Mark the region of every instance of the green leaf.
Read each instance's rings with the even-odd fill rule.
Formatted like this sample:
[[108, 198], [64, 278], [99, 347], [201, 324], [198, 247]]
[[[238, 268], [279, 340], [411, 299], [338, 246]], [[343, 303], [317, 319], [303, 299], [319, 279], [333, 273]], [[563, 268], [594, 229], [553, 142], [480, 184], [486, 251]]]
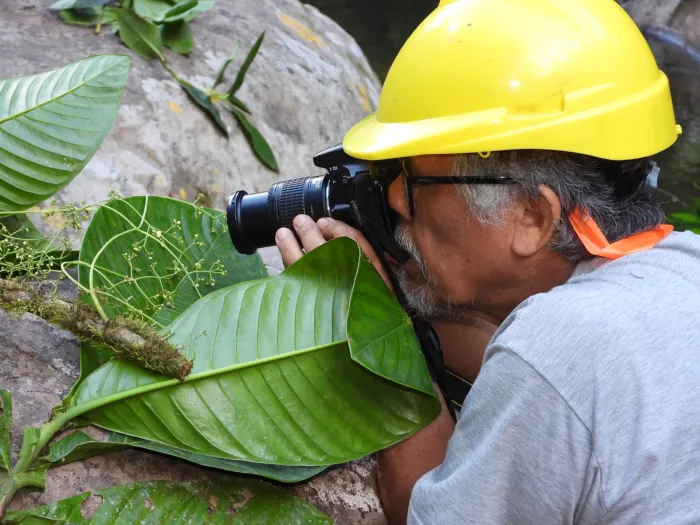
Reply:
[[229, 95], [231, 96], [228, 96], [228, 100], [234, 105], [239, 108], [248, 113], [251, 113], [250, 109], [249, 109], [245, 103], [244, 103], [239, 99], [233, 95]]
[[164, 59], [162, 52], [162, 45], [159, 28], [151, 22], [145, 19], [140, 17], [131, 10], [118, 8], [113, 9], [118, 24], [120, 37], [127, 46], [139, 55], [146, 59], [159, 58]]
[[[32, 248], [36, 250], [45, 250], [50, 248], [52, 244], [50, 240], [41, 233], [34, 225], [24, 212], [8, 216], [0, 216], [0, 233], [4, 232], [16, 238], [31, 241]], [[6, 227], [6, 232], [2, 227]]]
[[164, 23], [169, 23], [181, 20], [185, 20], [187, 18], [188, 12], [195, 8], [198, 4], [198, 0], [185, 0], [178, 3], [167, 11], [164, 14], [161, 21]]
[[129, 67], [129, 58], [121, 55], [98, 55], [81, 60], [58, 69], [22, 78], [0, 80], [0, 211], [14, 211], [26, 209], [45, 200], [69, 183], [85, 166], [107, 135], [117, 114]]
[[50, 524], [81, 525], [87, 525], [90, 521], [81, 515], [81, 505], [90, 495], [89, 491], [85, 493], [32, 509], [28, 510], [12, 511], [8, 512], [3, 523], [21, 525], [43, 525]]
[[[65, 9], [58, 12], [59, 16], [65, 24], [76, 25], [86, 27], [90, 27], [97, 24], [99, 17], [100, 9], [96, 8], [83, 8], [79, 9]], [[116, 19], [114, 14], [111, 8], [106, 7], [103, 14], [102, 23], [103, 25], [113, 23]]]
[[110, 201], [98, 210], [86, 231], [82, 244], [78, 277], [79, 283], [89, 289], [99, 288], [117, 298], [107, 304], [105, 295], [99, 295], [99, 300], [108, 316], [143, 313], [148, 317], [154, 317], [163, 326], [167, 325], [197, 300], [212, 291], [238, 282], [268, 276], [258, 254], [250, 256], [239, 254], [233, 247], [228, 233], [225, 214], [219, 211], [198, 207], [186, 202], [163, 197], [132, 197], [126, 199]]
[[138, 16], [154, 21], [160, 20], [167, 11], [171, 9], [171, 6], [163, 0], [133, 0], [133, 9]]
[[11, 393], [6, 390], [0, 390], [0, 468], [8, 472], [11, 470], [10, 445], [10, 434], [12, 426], [12, 406]]
[[25, 258], [19, 258], [17, 252], [11, 248], [4, 258], [0, 258], [0, 278], [13, 278], [19, 276], [30, 275], [37, 278], [53, 270], [60, 270], [62, 262], [77, 260], [78, 252], [70, 249], [70, 243], [60, 236], [46, 237], [37, 229], [25, 213], [19, 213], [14, 215], [0, 216], [0, 242], [6, 242], [6, 249], [10, 245], [24, 250]]
[[86, 340], [80, 342], [79, 360], [80, 370], [79, 377], [72, 387], [60, 406], [55, 409], [54, 413], [62, 411], [62, 408], [68, 405], [75, 391], [83, 381], [87, 377], [101, 366], [114, 357], [113, 351], [108, 348]]
[[687, 224], [696, 225], [700, 225], [700, 215], [692, 213], [684, 212], [676, 212], [668, 215], [669, 220], [676, 224], [682, 225]]
[[176, 52], [185, 55], [191, 53], [193, 46], [193, 36], [187, 21], [181, 20], [174, 22], [165, 24], [161, 26], [161, 37], [164, 45]]
[[426, 426], [441, 410], [409, 318], [354, 241], [341, 237], [318, 247], [276, 277], [244, 282], [213, 292], [195, 303], [168, 327], [172, 343], [194, 362], [193, 372], [183, 381], [170, 380], [123, 361], [111, 360], [88, 377], [79, 387], [63, 417], [67, 420], [81, 415], [100, 427], [203, 455], [227, 459], [286, 466], [322, 466], [354, 460], [396, 443]]
[[228, 136], [228, 130], [226, 125], [222, 119], [219, 111], [206, 93], [200, 89], [185, 81], [179, 79], [178, 81], [181, 86], [193, 101], [199, 105], [212, 119], [215, 124]]
[[290, 467], [256, 464], [239, 461], [228, 460], [207, 456], [113, 432], [107, 440], [95, 440], [82, 431], [75, 431], [52, 445], [47, 455], [40, 459], [46, 462], [64, 464], [107, 453], [114, 452], [129, 448], [137, 448], [176, 457], [200, 466], [214, 468], [225, 471], [246, 474], [255, 474], [286, 483], [293, 483], [307, 479], [323, 471], [325, 467]]
[[[110, 525], [138, 523], [142, 525], [188, 525], [192, 523], [218, 525], [293, 525], [297, 524], [320, 525], [332, 524], [331, 519], [309, 504], [279, 489], [257, 480], [235, 480], [205, 481], [189, 483], [178, 483], [158, 481], [120, 485], [95, 492], [104, 499], [90, 521], [80, 515], [80, 504], [91, 494], [87, 493], [28, 511], [16, 511], [7, 514], [7, 523], [30, 525], [37, 523], [72, 523], [76, 525]], [[26, 521], [25, 516], [48, 517], [47, 521]]]
[[233, 84], [229, 89], [227, 93], [231, 95], [235, 94], [240, 88], [244, 82], [245, 76], [260, 48], [264, 39], [265, 33], [264, 31], [258, 38], [250, 50], [237, 74]]
[[129, 448], [130, 444], [95, 440], [83, 431], [75, 431], [52, 445], [46, 455], [40, 458], [40, 461], [44, 461], [53, 464], [64, 464], [111, 452], [119, 451]]
[[197, 17], [199, 13], [204, 12], [212, 8], [215, 4], [215, 0], [199, 0], [198, 5], [186, 13], [184, 20], [188, 22], [192, 21]]
[[237, 47], [226, 60], [222, 64], [217, 72], [217, 76], [213, 85], [212, 86], [212, 90], [216, 88], [224, 79], [224, 75], [226, 70], [232, 61], [234, 60], [237, 53]]
[[256, 156], [269, 168], [275, 171], [279, 171], [278, 165], [273, 151], [270, 146], [262, 135], [248, 119], [243, 112], [233, 105], [227, 106], [243, 129], [248, 140]]
[[49, 6], [48, 9], [58, 11], [63, 10], [88, 8], [101, 7], [108, 3], [111, 0], [58, 0]]

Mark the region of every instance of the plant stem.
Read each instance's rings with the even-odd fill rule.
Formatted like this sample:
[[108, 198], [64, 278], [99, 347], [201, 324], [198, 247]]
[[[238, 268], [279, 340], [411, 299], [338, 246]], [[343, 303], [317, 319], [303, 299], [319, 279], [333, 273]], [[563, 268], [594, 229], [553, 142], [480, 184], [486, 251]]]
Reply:
[[15, 495], [22, 488], [13, 478], [9, 477], [0, 483], [0, 521], [3, 518], [10, 503]]
[[169, 66], [164, 58], [159, 58], [159, 59], [164, 68], [178, 83], [185, 82], [185, 81], [178, 76]]
[[97, 23], [96, 27], [95, 27], [94, 32], [95, 36], [100, 34], [101, 27], [103, 20], [105, 9], [103, 5], [99, 12]]
[[[33, 486], [37, 486], [36, 481], [32, 481], [32, 476], [23, 475], [26, 471], [30, 469], [44, 447], [51, 439], [71, 418], [64, 414], [45, 424], [41, 428], [38, 440], [30, 452], [24, 453], [25, 447], [20, 451], [20, 455], [8, 478], [7, 478], [0, 483], [0, 520], [1, 522], [12, 500], [18, 491], [26, 487]], [[39, 487], [44, 488], [42, 483]]]

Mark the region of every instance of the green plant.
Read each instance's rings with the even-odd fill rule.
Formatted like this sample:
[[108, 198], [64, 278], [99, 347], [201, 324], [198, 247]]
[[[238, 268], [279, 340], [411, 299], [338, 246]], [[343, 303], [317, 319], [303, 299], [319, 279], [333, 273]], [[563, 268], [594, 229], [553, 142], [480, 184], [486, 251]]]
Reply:
[[93, 495], [103, 498], [92, 518], [85, 518], [81, 512], [81, 504], [91, 497], [89, 492], [29, 510], [10, 512], [3, 523], [18, 525], [30, 525], [44, 523], [79, 525], [115, 525], [123, 523], [139, 523], [145, 525], [159, 525], [165, 523], [176, 525], [191, 524], [266, 524], [270, 525], [300, 523], [312, 525], [326, 525], [333, 521], [312, 506], [280, 490], [260, 481], [250, 480], [221, 480], [218, 484], [204, 481], [189, 483], [176, 483], [161, 481], [128, 484], [102, 489]]
[[249, 119], [251, 112], [247, 105], [235, 95], [242, 86], [247, 72], [263, 42], [264, 33], [257, 39], [244, 60], [231, 86], [223, 92], [216, 91], [216, 87], [223, 82], [226, 69], [235, 59], [235, 51], [222, 65], [211, 88], [207, 90], [194, 85], [174, 72], [164, 56], [163, 46], [179, 54], [188, 55], [193, 50], [193, 36], [189, 24], [201, 13], [214, 7], [214, 0], [184, 0], [177, 2], [173, 0], [59, 0], [48, 8], [58, 11], [61, 19], [68, 24], [92, 27], [97, 35], [103, 26], [109, 24], [125, 45], [146, 60], [157, 59], [187, 94], [225, 135], [229, 134], [227, 125], [221, 117], [219, 106], [230, 112], [240, 127], [255, 154], [264, 165], [275, 171], [279, 170], [275, 155], [267, 141]]
[[[11, 463], [9, 445], [12, 406], [10, 393], [0, 390], [0, 519], [15, 493], [25, 487], [43, 488], [46, 471], [53, 466], [130, 446], [152, 450], [224, 471], [257, 475], [287, 482], [303, 480], [332, 465], [363, 457], [408, 437], [433, 420], [441, 410], [409, 318], [354, 241], [346, 238], [333, 240], [311, 252], [277, 277], [268, 277], [259, 257], [238, 254], [229, 241], [223, 212], [163, 197], [111, 197], [96, 206], [65, 207], [60, 211], [75, 228], [93, 215], [82, 239], [79, 257], [51, 262], [79, 287], [80, 301], [73, 305], [16, 280], [22, 269], [35, 278], [47, 270], [41, 262], [52, 241], [26, 226], [17, 214], [4, 236], [14, 242], [3, 256], [23, 261], [0, 286], [0, 306], [13, 313], [30, 311], [81, 336], [80, 377], [46, 424], [25, 428], [17, 463]], [[37, 522], [43, 513], [74, 512], [76, 498], [12, 517], [19, 523]], [[74, 427], [91, 424], [113, 431], [108, 439], [98, 442]], [[0, 170], [0, 182], [27, 186], [22, 178]], [[81, 165], [75, 162], [65, 178], [73, 178]], [[287, 516], [274, 506], [265, 516]], [[57, 442], [56, 434], [74, 429]], [[96, 146], [80, 162], [86, 163]]]
[[688, 230], [698, 234], [700, 234], [700, 198], [696, 198], [694, 201], [694, 206], [686, 211], [668, 214], [668, 218], [675, 227], [681, 230]]

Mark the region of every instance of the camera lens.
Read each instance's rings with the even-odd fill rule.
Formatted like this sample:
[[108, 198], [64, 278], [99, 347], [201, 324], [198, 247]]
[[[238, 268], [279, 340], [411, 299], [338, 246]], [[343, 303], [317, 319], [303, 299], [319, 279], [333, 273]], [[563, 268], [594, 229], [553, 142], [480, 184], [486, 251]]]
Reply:
[[329, 197], [329, 175], [323, 175], [280, 182], [275, 184], [265, 193], [248, 194], [244, 191], [238, 191], [230, 196], [227, 206], [227, 218], [230, 237], [237, 251], [243, 254], [251, 254], [260, 248], [275, 245], [274, 237], [277, 230], [282, 227], [292, 228], [292, 221], [298, 214], [306, 214], [315, 220], [330, 216]]

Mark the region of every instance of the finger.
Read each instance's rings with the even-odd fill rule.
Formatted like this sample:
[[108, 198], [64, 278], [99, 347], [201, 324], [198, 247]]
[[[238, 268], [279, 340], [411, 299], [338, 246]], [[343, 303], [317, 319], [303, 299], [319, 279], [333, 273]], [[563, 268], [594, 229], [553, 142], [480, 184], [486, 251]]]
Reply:
[[319, 228], [326, 240], [342, 237], [348, 237], [354, 240], [360, 247], [368, 259], [378, 271], [382, 278], [387, 284], [391, 288], [390, 280], [384, 268], [380, 259], [365, 236], [360, 231], [341, 221], [330, 218], [323, 218], [318, 221]]
[[294, 263], [303, 256], [303, 252], [297, 240], [291, 230], [285, 228], [281, 228], [276, 232], [275, 241], [277, 246], [281, 254], [284, 265], [286, 267]]
[[294, 227], [302, 243], [304, 249], [307, 253], [312, 250], [325, 243], [326, 241], [317, 224], [309, 217], [305, 215], [298, 215], [293, 222]]

